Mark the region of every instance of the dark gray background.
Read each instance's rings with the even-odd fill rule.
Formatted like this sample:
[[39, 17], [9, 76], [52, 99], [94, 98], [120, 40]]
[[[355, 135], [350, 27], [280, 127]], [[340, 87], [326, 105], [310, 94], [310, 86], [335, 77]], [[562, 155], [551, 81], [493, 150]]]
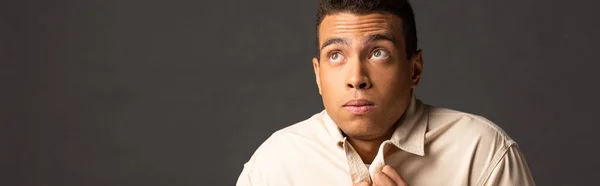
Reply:
[[[307, 118], [323, 109], [315, 83], [311, 63], [314, 52], [314, 24], [317, 2], [313, 0], [212, 1], [182, 0], [171, 1], [95, 0], [2, 0], [0, 4], [0, 185], [234, 185], [243, 165], [255, 150], [272, 132]], [[427, 103], [482, 115], [497, 123], [520, 144], [538, 185], [584, 185], [597, 183], [598, 169], [598, 96], [600, 34], [598, 1], [493, 0], [413, 0], [421, 47], [424, 51], [424, 76], [416, 95]]]

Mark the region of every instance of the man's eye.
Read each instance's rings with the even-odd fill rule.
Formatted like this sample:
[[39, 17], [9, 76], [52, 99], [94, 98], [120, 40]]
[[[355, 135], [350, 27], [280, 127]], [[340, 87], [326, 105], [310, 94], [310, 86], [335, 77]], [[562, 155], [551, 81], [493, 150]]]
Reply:
[[344, 58], [342, 54], [338, 52], [333, 52], [335, 53], [331, 53], [329, 59], [330, 62], [341, 62], [343, 59]]
[[372, 54], [370, 58], [373, 59], [384, 59], [388, 57], [389, 57], [389, 53], [387, 51], [380, 49], [376, 49], [378, 50], [375, 50]]

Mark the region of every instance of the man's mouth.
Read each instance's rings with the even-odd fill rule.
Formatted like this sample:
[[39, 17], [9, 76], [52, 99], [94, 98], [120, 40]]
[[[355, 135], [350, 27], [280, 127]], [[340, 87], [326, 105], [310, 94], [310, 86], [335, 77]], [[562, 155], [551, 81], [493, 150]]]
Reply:
[[358, 100], [353, 100], [349, 101], [345, 104], [343, 106], [345, 109], [353, 114], [359, 115], [368, 113], [371, 110], [375, 107], [374, 103], [370, 101], [363, 99], [356, 99]]

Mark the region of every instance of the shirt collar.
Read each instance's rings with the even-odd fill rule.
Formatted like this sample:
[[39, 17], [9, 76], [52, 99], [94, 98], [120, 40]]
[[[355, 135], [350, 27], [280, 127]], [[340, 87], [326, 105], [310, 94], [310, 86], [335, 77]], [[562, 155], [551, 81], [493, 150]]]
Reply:
[[[421, 156], [425, 155], [424, 148], [425, 136], [428, 120], [428, 116], [425, 105], [412, 94], [410, 103], [405, 112], [398, 122], [398, 124], [390, 140], [392, 144], [393, 144], [404, 151]], [[327, 130], [334, 139], [338, 146], [342, 145], [346, 138], [342, 134], [339, 128], [330, 117], [324, 109], [323, 112], [323, 119]]]

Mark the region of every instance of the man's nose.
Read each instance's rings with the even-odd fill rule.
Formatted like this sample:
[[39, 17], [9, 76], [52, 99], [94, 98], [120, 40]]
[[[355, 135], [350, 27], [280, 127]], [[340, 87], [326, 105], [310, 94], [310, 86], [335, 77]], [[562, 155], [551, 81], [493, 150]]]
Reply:
[[349, 65], [348, 77], [346, 83], [348, 88], [353, 89], [369, 89], [372, 87], [372, 83], [370, 80], [365, 64], [358, 60], [348, 61], [347, 65]]

